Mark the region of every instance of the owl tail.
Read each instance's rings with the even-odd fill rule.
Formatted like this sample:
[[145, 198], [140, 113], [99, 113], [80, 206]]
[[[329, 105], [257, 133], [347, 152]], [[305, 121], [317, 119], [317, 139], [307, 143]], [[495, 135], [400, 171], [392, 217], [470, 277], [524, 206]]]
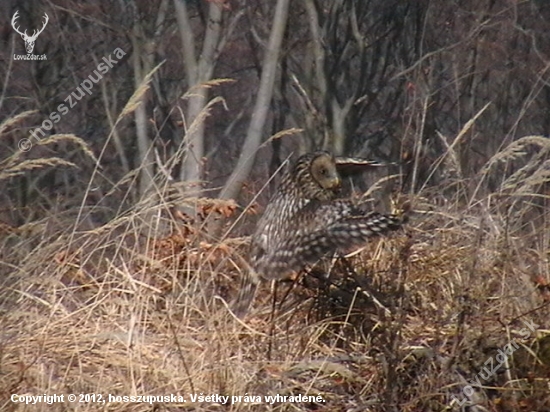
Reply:
[[237, 317], [242, 318], [247, 314], [255, 296], [259, 281], [259, 278], [252, 268], [248, 268], [243, 278], [239, 289], [239, 293], [235, 301], [232, 303], [231, 308], [233, 312]]

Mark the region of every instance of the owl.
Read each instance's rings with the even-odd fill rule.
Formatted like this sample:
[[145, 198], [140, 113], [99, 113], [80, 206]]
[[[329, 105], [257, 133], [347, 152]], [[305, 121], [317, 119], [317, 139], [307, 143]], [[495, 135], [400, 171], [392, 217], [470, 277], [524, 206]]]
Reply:
[[402, 215], [387, 215], [374, 212], [366, 213], [348, 199], [337, 199], [341, 183], [340, 173], [352, 173], [378, 163], [357, 159], [335, 157], [327, 151], [317, 151], [301, 156], [283, 176], [278, 190], [270, 201], [258, 223], [252, 238], [249, 252], [250, 266], [239, 291], [239, 295], [233, 306], [234, 313], [241, 317], [245, 315], [254, 297], [255, 291], [261, 279], [270, 280], [280, 280], [329, 254], [364, 244], [370, 238], [400, 228], [405, 220]]

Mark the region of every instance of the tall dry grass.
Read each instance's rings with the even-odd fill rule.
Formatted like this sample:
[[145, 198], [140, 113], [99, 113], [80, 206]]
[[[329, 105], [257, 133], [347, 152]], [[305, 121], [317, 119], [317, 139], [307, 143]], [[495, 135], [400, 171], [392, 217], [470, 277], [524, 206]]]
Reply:
[[[84, 229], [81, 223], [94, 209], [84, 202], [78, 212], [2, 229], [0, 312], [0, 410], [66, 411], [81, 410], [311, 411], [461, 411], [456, 400], [469, 403], [471, 411], [550, 411], [550, 297], [548, 189], [549, 139], [538, 136], [521, 138], [493, 156], [475, 179], [456, 178], [437, 188], [425, 188], [413, 199], [415, 212], [404, 232], [373, 242], [348, 258], [328, 259], [294, 281], [282, 282], [274, 290], [263, 284], [251, 314], [242, 322], [231, 315], [226, 302], [234, 297], [245, 267], [247, 239], [227, 237], [215, 243], [201, 224], [201, 214], [211, 213], [218, 218], [239, 217], [234, 204], [203, 198], [188, 198], [160, 171], [153, 186], [131, 209], [118, 211], [109, 221]], [[182, 395], [186, 403], [73, 403], [25, 405], [9, 401], [11, 394]], [[519, 348], [498, 372], [464, 395], [463, 389], [508, 342], [517, 342]], [[36, 168], [65, 166], [62, 160], [26, 160], [20, 152], [1, 162], [1, 180]], [[260, 395], [262, 402], [223, 404], [192, 402], [190, 394]], [[272, 395], [321, 395], [324, 401], [267, 404], [262, 397]], [[176, 210], [183, 204], [198, 211], [195, 222]], [[88, 154], [85, 143], [75, 136], [62, 135], [76, 143]], [[455, 197], [441, 195], [458, 186], [463, 193]], [[526, 337], [521, 333], [527, 323], [537, 325]], [[452, 143], [444, 156], [454, 159]], [[488, 190], [485, 182], [490, 181], [496, 189]], [[433, 167], [446, 167], [443, 159]]]

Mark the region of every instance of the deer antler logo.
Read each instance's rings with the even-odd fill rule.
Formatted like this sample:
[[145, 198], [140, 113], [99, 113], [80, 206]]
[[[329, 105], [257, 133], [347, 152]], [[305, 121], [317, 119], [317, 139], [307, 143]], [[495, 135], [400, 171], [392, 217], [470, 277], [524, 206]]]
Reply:
[[16, 21], [18, 17], [18, 12], [17, 10], [13, 17], [11, 22], [12, 26], [17, 33], [20, 34], [24, 41], [27, 54], [32, 54], [35, 44], [35, 42], [39, 34], [43, 31], [47, 24], [49, 20], [48, 14], [44, 13], [45, 20], [41, 29], [39, 30], [34, 30], [32, 35], [30, 36], [26, 34], [26, 29], [23, 34], [16, 25]]

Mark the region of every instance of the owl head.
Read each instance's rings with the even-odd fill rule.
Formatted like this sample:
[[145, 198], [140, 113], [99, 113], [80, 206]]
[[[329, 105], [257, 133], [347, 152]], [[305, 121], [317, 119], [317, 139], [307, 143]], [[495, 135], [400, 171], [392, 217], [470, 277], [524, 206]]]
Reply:
[[301, 190], [304, 197], [309, 199], [326, 200], [333, 199], [335, 194], [339, 189], [341, 185], [341, 179], [337, 169], [334, 157], [331, 153], [324, 151], [317, 151], [301, 156], [297, 161], [295, 165], [293, 174], [296, 178], [298, 186]]

